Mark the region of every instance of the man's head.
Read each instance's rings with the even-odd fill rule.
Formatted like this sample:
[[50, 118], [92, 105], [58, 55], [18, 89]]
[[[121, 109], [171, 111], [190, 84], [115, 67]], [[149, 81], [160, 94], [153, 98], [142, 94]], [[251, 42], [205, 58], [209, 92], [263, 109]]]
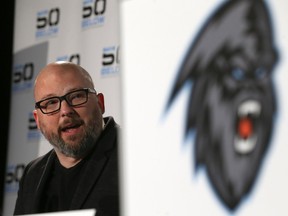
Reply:
[[[102, 115], [105, 111], [104, 102], [104, 97], [100, 92], [98, 95], [94, 89], [94, 85], [91, 77], [87, 71], [78, 65], [68, 62], [57, 62], [49, 64], [40, 71], [35, 81], [34, 90], [34, 98], [36, 103], [36, 107], [33, 113], [35, 119], [38, 127], [57, 152], [69, 157], [77, 158], [81, 158], [91, 150], [100, 134], [103, 127], [103, 120]], [[56, 98], [66, 95], [67, 96], [60, 99]], [[86, 101], [87, 94], [87, 103]]]

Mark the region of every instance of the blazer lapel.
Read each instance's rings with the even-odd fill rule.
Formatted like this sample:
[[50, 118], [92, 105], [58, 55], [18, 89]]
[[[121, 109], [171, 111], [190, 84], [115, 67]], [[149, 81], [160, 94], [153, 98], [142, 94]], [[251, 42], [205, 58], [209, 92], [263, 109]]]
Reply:
[[53, 165], [53, 162], [56, 156], [56, 154], [54, 150], [52, 150], [50, 155], [44, 167], [43, 168], [42, 172], [41, 177], [37, 186], [34, 203], [34, 208], [38, 213], [38, 211], [40, 207], [41, 195], [45, 189], [45, 184], [50, 174], [52, 165]]
[[107, 131], [103, 131], [103, 133], [99, 140], [96, 144], [96, 149], [92, 150], [94, 151], [88, 158], [86, 168], [77, 188], [72, 200], [70, 207], [71, 210], [76, 209], [80, 209], [89, 194], [101, 176], [102, 170], [104, 169], [107, 162], [109, 158], [108, 151], [112, 149], [115, 143], [116, 135], [116, 129], [112, 127], [116, 124], [108, 125]]
[[89, 163], [85, 170], [85, 173], [81, 179], [72, 200], [71, 205], [71, 209], [80, 209], [82, 205], [89, 193], [97, 182], [100, 176], [100, 174], [106, 163], [107, 159], [103, 156], [100, 161], [98, 159], [96, 163]]

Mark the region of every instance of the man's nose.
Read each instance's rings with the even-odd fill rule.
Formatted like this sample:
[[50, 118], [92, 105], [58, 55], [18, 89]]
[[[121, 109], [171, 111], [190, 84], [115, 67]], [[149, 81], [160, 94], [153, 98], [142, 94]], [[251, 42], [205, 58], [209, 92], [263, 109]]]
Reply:
[[72, 106], [69, 105], [66, 100], [62, 100], [61, 102], [60, 113], [61, 111], [61, 116], [65, 116], [75, 112], [75, 111]]

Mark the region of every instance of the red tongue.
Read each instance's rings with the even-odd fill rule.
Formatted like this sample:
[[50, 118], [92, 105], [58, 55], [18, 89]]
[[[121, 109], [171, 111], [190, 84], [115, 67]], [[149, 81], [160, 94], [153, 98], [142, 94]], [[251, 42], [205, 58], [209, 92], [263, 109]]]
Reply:
[[245, 118], [241, 118], [238, 123], [238, 133], [243, 139], [247, 139], [253, 132], [253, 124], [250, 118], [246, 117]]

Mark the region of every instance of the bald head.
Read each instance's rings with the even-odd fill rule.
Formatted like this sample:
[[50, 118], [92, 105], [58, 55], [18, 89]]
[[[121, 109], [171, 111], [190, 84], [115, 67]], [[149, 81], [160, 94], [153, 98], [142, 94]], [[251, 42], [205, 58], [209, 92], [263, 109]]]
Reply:
[[[80, 81], [85, 83], [86, 87], [94, 88], [93, 80], [92, 79], [90, 75], [85, 69], [78, 65], [71, 62], [63, 61], [57, 61], [59, 62], [54, 62], [47, 65], [40, 71], [35, 80], [34, 87], [34, 95], [36, 102], [37, 100], [37, 91], [42, 88], [49, 87], [53, 85], [57, 85], [57, 83], [63, 85], [63, 81], [66, 79], [68, 86], [68, 76], [71, 77], [71, 76]], [[64, 85], [63, 88], [65, 87]]]
[[[55, 147], [58, 156], [62, 162], [66, 164], [66, 157], [79, 159], [84, 156], [87, 152], [91, 150], [102, 131], [104, 123], [102, 114], [105, 110], [103, 93], [96, 93], [92, 79], [88, 72], [79, 65], [69, 62], [55, 62], [47, 65], [41, 70], [35, 80], [34, 89], [35, 108], [33, 114], [38, 127], [49, 142]], [[44, 112], [49, 109], [51, 112]]]

